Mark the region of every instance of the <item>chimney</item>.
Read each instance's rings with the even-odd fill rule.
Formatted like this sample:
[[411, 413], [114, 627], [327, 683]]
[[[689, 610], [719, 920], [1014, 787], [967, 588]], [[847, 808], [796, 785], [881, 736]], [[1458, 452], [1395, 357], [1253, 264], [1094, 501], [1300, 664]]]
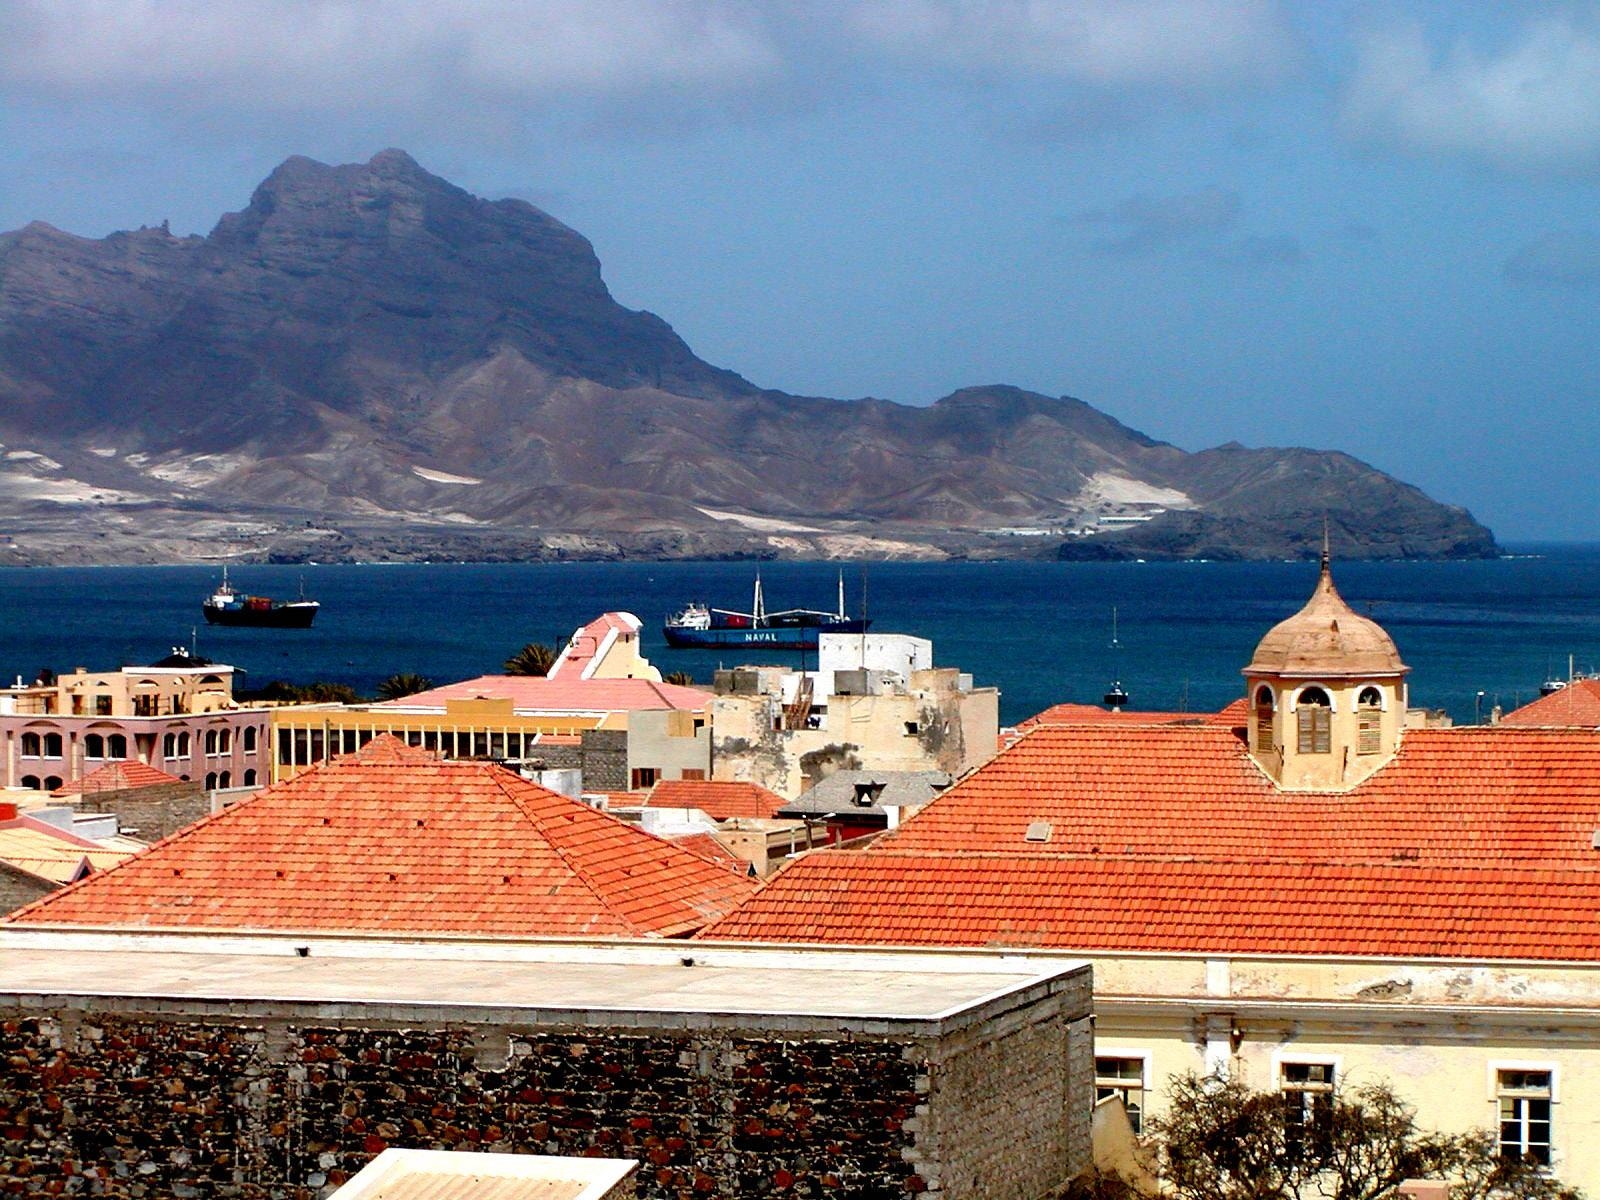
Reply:
[[17, 819], [19, 812], [18, 805], [14, 802], [5, 801], [0, 803], [0, 821], [8, 821]]

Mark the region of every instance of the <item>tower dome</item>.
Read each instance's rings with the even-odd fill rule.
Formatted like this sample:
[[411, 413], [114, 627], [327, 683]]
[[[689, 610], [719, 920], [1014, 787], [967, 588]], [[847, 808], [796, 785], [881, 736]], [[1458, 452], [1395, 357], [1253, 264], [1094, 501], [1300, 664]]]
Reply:
[[1333, 583], [1328, 555], [1324, 552], [1320, 577], [1311, 597], [1300, 611], [1276, 625], [1261, 639], [1244, 674], [1289, 677], [1326, 678], [1392, 676], [1409, 671], [1388, 633], [1376, 622], [1355, 612], [1341, 597]]

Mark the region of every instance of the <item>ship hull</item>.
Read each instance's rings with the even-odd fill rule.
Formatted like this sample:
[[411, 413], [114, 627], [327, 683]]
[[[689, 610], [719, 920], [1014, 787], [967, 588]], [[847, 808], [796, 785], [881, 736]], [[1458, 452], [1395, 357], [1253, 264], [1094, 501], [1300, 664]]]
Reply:
[[729, 627], [700, 629], [664, 626], [663, 633], [669, 648], [707, 648], [746, 647], [777, 650], [817, 650], [821, 633], [859, 634], [865, 632], [870, 622], [864, 619], [848, 619], [815, 625], [786, 627], [767, 626], [753, 627]]
[[209, 604], [203, 605], [203, 614], [208, 624], [221, 626], [271, 628], [310, 628], [321, 606], [314, 602], [302, 603], [294, 602], [261, 609], [215, 607]]

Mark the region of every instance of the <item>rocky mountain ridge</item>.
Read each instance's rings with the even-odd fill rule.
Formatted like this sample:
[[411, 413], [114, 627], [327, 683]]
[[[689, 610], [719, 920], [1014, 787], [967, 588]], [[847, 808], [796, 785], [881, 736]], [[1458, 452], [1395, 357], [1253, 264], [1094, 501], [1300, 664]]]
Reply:
[[175, 238], [162, 227], [84, 240], [37, 223], [0, 237], [0, 505], [8, 520], [0, 561], [168, 561], [201, 558], [507, 558], [641, 556], [940, 557], [949, 556], [1280, 557], [1311, 553], [1327, 515], [1348, 554], [1376, 557], [1474, 556], [1496, 552], [1491, 534], [1468, 515], [1340, 453], [1223, 447], [1193, 455], [1134, 431], [1084, 403], [998, 386], [963, 389], [928, 406], [787, 396], [700, 361], [661, 318], [616, 304], [583, 237], [524, 201], [480, 199], [432, 175], [397, 150], [361, 164], [332, 166], [292, 157], [206, 237]]

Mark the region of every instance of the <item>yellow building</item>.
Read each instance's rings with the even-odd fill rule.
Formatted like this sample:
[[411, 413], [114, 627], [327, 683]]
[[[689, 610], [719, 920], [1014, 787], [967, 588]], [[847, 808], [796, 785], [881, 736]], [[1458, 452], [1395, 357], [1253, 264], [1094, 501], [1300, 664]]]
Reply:
[[335, 756], [353, 753], [384, 732], [450, 759], [487, 759], [547, 769], [583, 769], [585, 788], [602, 791], [647, 787], [662, 779], [706, 778], [710, 771], [709, 692], [661, 682], [659, 673], [639, 652], [639, 620], [628, 613], [608, 613], [576, 631], [546, 676], [485, 675], [387, 702], [351, 705], [324, 704], [282, 707], [272, 710], [273, 780], [282, 780]]

